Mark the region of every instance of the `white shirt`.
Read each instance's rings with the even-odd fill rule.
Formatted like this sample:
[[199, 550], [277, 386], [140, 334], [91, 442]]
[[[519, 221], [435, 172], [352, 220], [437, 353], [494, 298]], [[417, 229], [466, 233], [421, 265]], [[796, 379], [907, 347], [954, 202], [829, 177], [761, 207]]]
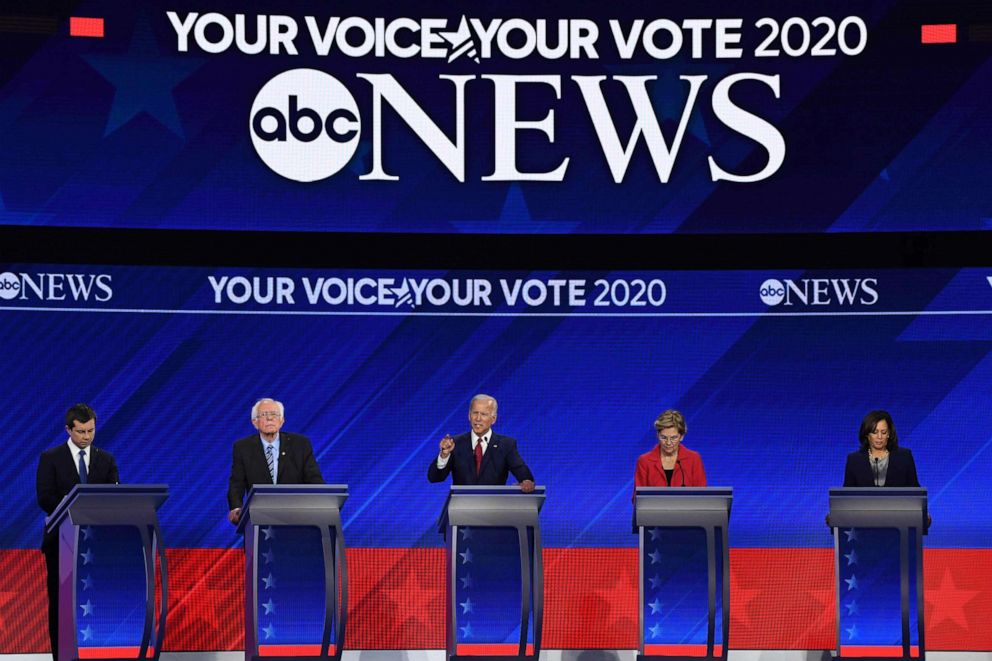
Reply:
[[87, 474], [89, 474], [90, 468], [90, 453], [92, 446], [88, 446], [84, 449], [77, 446], [72, 442], [71, 438], [67, 439], [67, 444], [70, 450], [72, 457], [74, 466], [76, 467], [78, 474], [79, 454], [81, 450], [84, 454], [84, 461], [87, 470]]
[[[482, 442], [483, 456], [487, 450], [492, 435], [492, 431], [490, 428], [482, 437], [476, 435], [474, 431], [471, 432], [472, 448], [474, 454], [477, 445]], [[447, 457], [443, 457], [439, 454], [437, 461], [437, 467], [439, 470], [445, 468], [451, 455]]]

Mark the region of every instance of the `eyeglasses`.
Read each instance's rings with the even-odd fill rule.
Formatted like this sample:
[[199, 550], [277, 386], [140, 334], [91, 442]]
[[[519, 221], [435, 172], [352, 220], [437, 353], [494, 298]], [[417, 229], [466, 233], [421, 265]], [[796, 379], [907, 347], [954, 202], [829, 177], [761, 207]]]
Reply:
[[671, 436], [664, 436], [659, 434], [658, 439], [662, 442], [672, 444], [678, 443], [681, 439], [681, 435]]
[[260, 418], [271, 419], [277, 419], [281, 417], [279, 413], [274, 411], [270, 411], [266, 412], [260, 412], [256, 415], [256, 419]]
[[871, 431], [870, 434], [882, 437], [887, 437], [891, 434], [890, 433], [888, 429], [882, 429], [884, 430]]

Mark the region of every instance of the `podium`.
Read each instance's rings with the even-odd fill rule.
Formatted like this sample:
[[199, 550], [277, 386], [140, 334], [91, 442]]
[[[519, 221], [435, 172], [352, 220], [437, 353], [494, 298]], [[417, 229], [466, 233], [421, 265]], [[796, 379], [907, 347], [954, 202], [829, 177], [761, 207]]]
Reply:
[[837, 593], [837, 655], [844, 658], [902, 660], [925, 659], [922, 535], [927, 531], [927, 492], [921, 488], [874, 488], [830, 488], [828, 524], [833, 528]]
[[635, 521], [639, 536], [639, 661], [683, 659], [726, 659], [729, 630], [729, 569], [728, 524], [732, 501], [732, 489], [720, 487], [638, 487], [635, 492]]
[[[167, 563], [156, 511], [169, 495], [166, 485], [126, 485], [80, 484], [75, 486], [46, 520], [46, 533], [57, 533], [59, 550], [59, 602], [58, 661], [121, 659], [158, 659], [165, 630], [167, 595]], [[160, 600], [155, 600], [157, 583], [160, 587]]]
[[540, 651], [543, 617], [543, 567], [539, 520], [539, 513], [545, 499], [545, 487], [539, 486], [531, 493], [523, 493], [518, 486], [452, 486], [438, 523], [438, 530], [447, 540], [446, 601], [446, 648], [449, 661], [485, 659], [489, 661], [526, 659], [537, 661]]
[[340, 510], [348, 496], [347, 485], [258, 485], [250, 490], [241, 514], [238, 531], [245, 534], [245, 660], [340, 659], [343, 649], [347, 604], [347, 568]]

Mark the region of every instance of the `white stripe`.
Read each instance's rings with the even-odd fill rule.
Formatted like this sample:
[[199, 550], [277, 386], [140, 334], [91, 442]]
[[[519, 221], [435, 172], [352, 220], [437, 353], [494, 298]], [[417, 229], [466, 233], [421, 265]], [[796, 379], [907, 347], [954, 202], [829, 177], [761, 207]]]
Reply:
[[992, 316], [992, 310], [919, 310], [873, 311], [735, 312], [672, 312], [668, 313], [630, 312], [531, 312], [524, 311], [494, 312], [344, 311], [269, 310], [214, 310], [119, 308], [65, 308], [43, 307], [0, 307], [0, 311], [39, 312], [59, 312], [154, 314], [200, 315], [299, 316], [357, 316], [380, 317], [579, 317], [602, 318], [622, 317], [629, 318], [707, 318], [730, 317], [734, 318], [817, 317], [914, 316]]

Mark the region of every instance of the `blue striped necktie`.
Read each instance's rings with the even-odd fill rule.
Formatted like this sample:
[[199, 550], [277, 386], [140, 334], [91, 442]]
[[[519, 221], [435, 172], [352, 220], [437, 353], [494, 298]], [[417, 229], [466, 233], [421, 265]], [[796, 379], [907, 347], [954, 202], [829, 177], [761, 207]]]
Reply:
[[84, 484], [88, 483], [88, 472], [86, 467], [85, 458], [85, 451], [81, 449], [79, 452], [78, 469], [81, 483]]
[[274, 468], [273, 448], [271, 444], [266, 444], [265, 452], [266, 456], [266, 460], [268, 465], [268, 470], [273, 484], [275, 484], [276, 480]]

